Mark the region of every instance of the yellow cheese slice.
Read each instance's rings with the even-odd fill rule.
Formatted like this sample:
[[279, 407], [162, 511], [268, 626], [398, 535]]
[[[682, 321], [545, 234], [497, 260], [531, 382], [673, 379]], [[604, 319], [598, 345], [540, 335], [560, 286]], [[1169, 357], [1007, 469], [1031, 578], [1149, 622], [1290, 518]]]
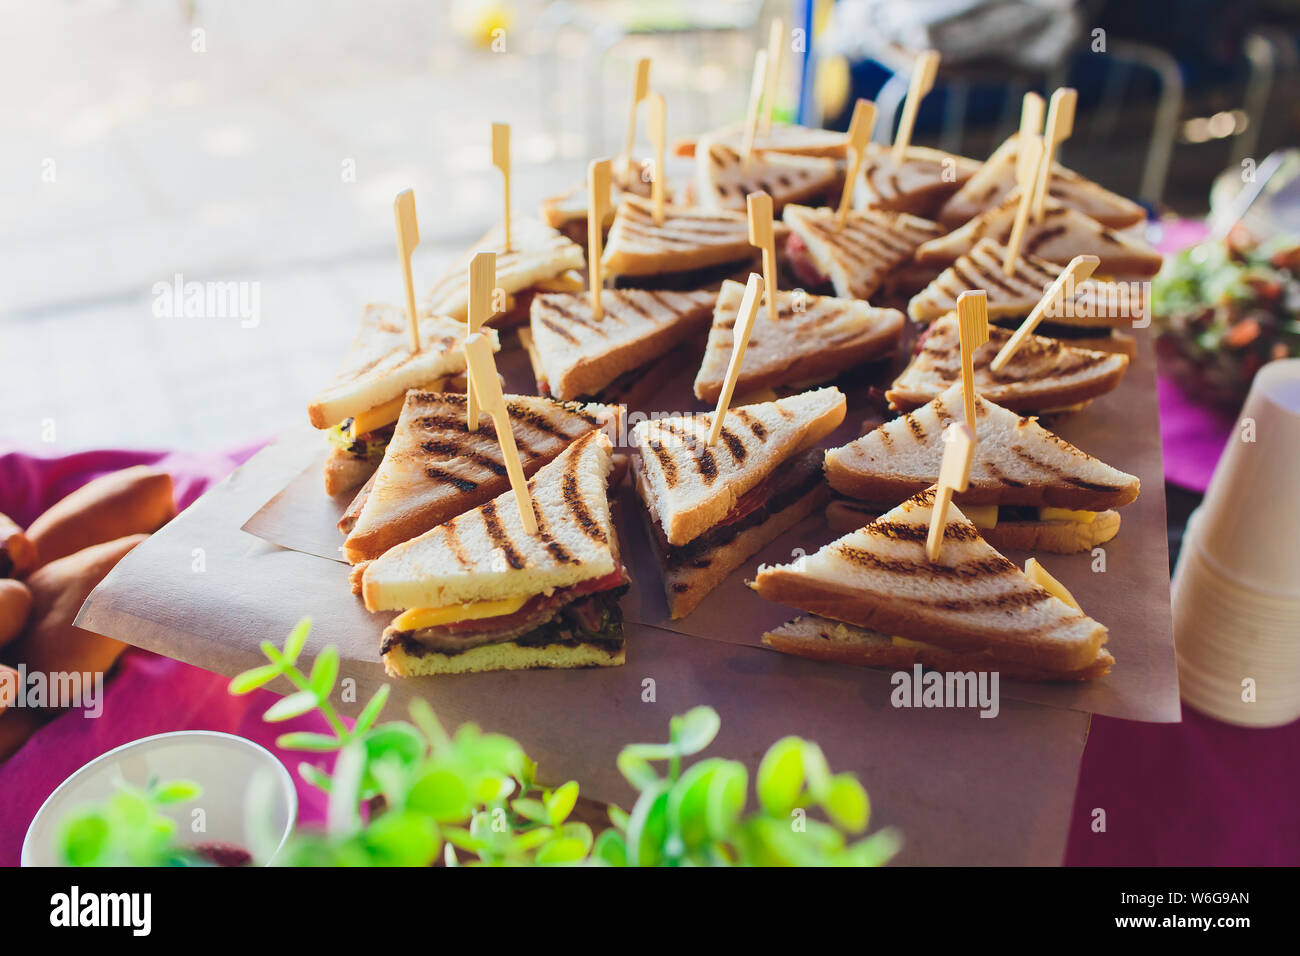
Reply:
[[1088, 524], [1095, 520], [1097, 512], [1084, 510], [1074, 510], [1050, 507], [1039, 508], [1039, 518], [1044, 521], [1064, 521]]
[[1030, 557], [1026, 563], [1025, 570], [1026, 576], [1049, 593], [1071, 607], [1081, 610], [1080, 606], [1067, 589], [1058, 581], [1048, 573], [1036, 559]]
[[998, 507], [995, 505], [971, 506], [961, 506], [961, 511], [977, 528], [992, 529], [996, 527], [998, 519]]
[[583, 281], [580, 273], [575, 270], [568, 270], [560, 275], [552, 278], [541, 280], [534, 284], [534, 288], [540, 292], [577, 292], [583, 290]]
[[442, 607], [409, 609], [397, 616], [390, 625], [398, 631], [413, 631], [471, 620], [508, 615], [517, 611], [527, 602], [528, 597], [523, 596], [516, 598], [482, 601]]
[[921, 642], [908, 639], [898, 636], [894, 636], [890, 639], [895, 646], [910, 648], [923, 649], [933, 648], [933, 646]]

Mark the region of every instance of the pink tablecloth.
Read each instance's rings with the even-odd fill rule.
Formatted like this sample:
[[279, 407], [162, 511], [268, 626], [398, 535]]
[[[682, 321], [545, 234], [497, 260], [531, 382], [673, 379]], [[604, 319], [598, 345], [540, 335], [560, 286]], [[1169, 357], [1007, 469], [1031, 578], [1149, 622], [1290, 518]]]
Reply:
[[[1083, 762], [1066, 863], [1075, 864], [1294, 864], [1300, 861], [1300, 817], [1293, 812], [1300, 789], [1293, 755], [1300, 751], [1300, 724], [1267, 731], [1235, 729], [1186, 710], [1182, 725], [1146, 725], [1096, 717]], [[67, 776], [90, 759], [121, 743], [154, 733], [193, 728], [220, 730], [246, 736], [274, 750], [291, 769], [301, 761], [300, 755], [275, 751], [274, 738], [289, 728], [323, 729], [308, 719], [268, 727], [259, 718], [274, 696], [264, 691], [240, 699], [228, 696], [224, 677], [141, 651], [129, 650], [108, 685], [103, 718], [91, 721], [69, 712], [46, 726], [0, 769], [0, 864], [15, 865], [28, 822], [48, 794]], [[251, 448], [228, 456], [203, 457], [105, 451], [43, 461], [14, 453], [0, 456], [0, 510], [24, 522], [61, 495], [99, 473], [139, 463], [158, 464], [174, 473], [182, 506], [251, 453]], [[323, 818], [323, 803], [316, 791], [300, 782], [301, 820], [313, 823]], [[1093, 832], [1097, 809], [1105, 811], [1105, 832]]]

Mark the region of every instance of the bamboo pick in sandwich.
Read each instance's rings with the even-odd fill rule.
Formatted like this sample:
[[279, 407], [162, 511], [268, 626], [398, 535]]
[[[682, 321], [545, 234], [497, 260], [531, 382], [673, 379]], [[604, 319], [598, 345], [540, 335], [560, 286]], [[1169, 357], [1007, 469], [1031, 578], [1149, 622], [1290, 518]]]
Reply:
[[707, 443], [710, 447], [715, 444], [720, 436], [728, 409], [741, 368], [746, 348], [752, 332], [761, 296], [761, 277], [755, 273], [750, 273], [746, 288], [733, 328], [733, 349]]
[[630, 108], [628, 125], [623, 159], [630, 172], [635, 142], [637, 111], [639, 105], [649, 92], [649, 83], [651, 62], [650, 58], [643, 58], [637, 61], [636, 75], [633, 96]]
[[1041, 136], [1034, 134], [1021, 138], [1017, 157], [1016, 176], [1020, 196], [1002, 264], [1004, 276], [1014, 275], [1016, 261], [1019, 256], [1033, 201], [1034, 185], [1038, 175], [1043, 141]]
[[666, 110], [664, 97], [660, 94], [654, 93], [647, 96], [647, 117], [648, 133], [654, 152], [654, 177], [652, 183], [652, 197], [654, 221], [657, 226], [662, 226], [664, 219], [665, 189], [665, 173], [664, 169], [665, 153]]
[[588, 249], [590, 302], [593, 320], [603, 320], [602, 290], [603, 279], [601, 262], [604, 218], [609, 208], [610, 196], [611, 160], [605, 159], [591, 162], [588, 168]]
[[504, 242], [503, 251], [507, 252], [511, 251], [511, 202], [510, 197], [511, 175], [510, 152], [510, 128], [509, 124], [492, 123], [492, 163], [501, 171], [503, 179], [504, 211]]
[[850, 159], [837, 213], [837, 226], [842, 229], [845, 225], [850, 208], [855, 185], [875, 123], [876, 107], [873, 102], [865, 99], [859, 99], [855, 105], [848, 132], [848, 147], [850, 151]]
[[990, 367], [993, 372], [1001, 372], [1017, 351], [1032, 334], [1041, 321], [1062, 299], [1067, 287], [1072, 291], [1074, 284], [1085, 280], [1091, 276], [1099, 266], [1099, 257], [1092, 255], [1080, 255], [1073, 258], [1052, 284], [1020, 326], [993, 359]]
[[1058, 147], [1072, 134], [1077, 100], [1077, 91], [1071, 88], [1059, 88], [1051, 95], [1046, 122], [1045, 140], [1040, 165], [1040, 172], [1037, 180], [1032, 214], [1035, 222], [1040, 221], [1044, 213], [1052, 167]]
[[920, 102], [933, 88], [941, 55], [937, 51], [928, 50], [920, 53], [915, 60], [898, 130], [895, 136], [891, 157], [895, 167], [902, 164], [911, 139]]
[[751, 82], [750, 96], [746, 113], [742, 154], [742, 164], [748, 164], [753, 150], [759, 116], [759, 110], [764, 87], [767, 64], [767, 51], [759, 49], [755, 54], [754, 70]]
[[774, 322], [778, 319], [777, 299], [775, 246], [773, 224], [773, 206], [771, 196], [765, 192], [749, 193], [747, 199], [749, 242], [762, 250], [762, 265], [770, 320]]
[[1022, 99], [1022, 110], [1019, 131], [1019, 139], [1022, 144], [1027, 141], [1027, 137], [1041, 134], [1043, 130], [1045, 113], [1045, 103], [1041, 95], [1035, 92], [1031, 91], [1026, 93]]
[[413, 282], [411, 257], [420, 240], [413, 190], [408, 188], [397, 195], [394, 202], [394, 211], [398, 243], [399, 258], [402, 267], [412, 352], [417, 353], [421, 350], [417, 310]]
[[966, 423], [970, 428], [972, 437], [976, 434], [976, 394], [974, 378], [974, 352], [990, 339], [987, 315], [987, 293], [983, 290], [961, 292], [957, 300], [959, 325], [961, 370], [963, 389], [963, 406]]
[[[496, 278], [496, 254], [492, 252], [479, 252], [472, 258], [468, 272], [467, 339], [478, 333], [491, 314], [491, 304]], [[467, 419], [467, 431], [474, 432], [478, 429], [479, 410], [473, 380], [473, 373], [467, 362], [466, 373]]]
[[532, 501], [512, 430], [507, 407], [495, 366], [489, 338], [481, 332], [468, 337], [465, 348], [468, 365], [472, 372], [472, 383], [480, 405], [492, 418], [518, 508], [521, 521], [527, 534], [536, 535], [537, 527]]
[[927, 558], [932, 562], [938, 561], [947, 523], [947, 516], [954, 492], [962, 492], [967, 490], [975, 440], [975, 436], [969, 425], [954, 422], [946, 430], [943, 437], [945, 447], [933, 505], [926, 545]]
[[774, 109], [782, 68], [785, 43], [785, 26], [782, 18], [774, 18], [770, 27], [763, 101], [762, 137], [770, 137]]

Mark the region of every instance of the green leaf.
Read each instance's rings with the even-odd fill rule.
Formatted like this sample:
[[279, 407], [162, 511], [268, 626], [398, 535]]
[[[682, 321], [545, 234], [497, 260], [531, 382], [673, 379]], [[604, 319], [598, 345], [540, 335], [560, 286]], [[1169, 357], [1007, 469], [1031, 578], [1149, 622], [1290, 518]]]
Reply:
[[616, 867], [627, 867], [627, 852], [625, 840], [621, 834], [615, 829], [606, 829], [596, 839], [592, 852], [592, 858], [606, 865]]
[[828, 793], [822, 804], [833, 823], [854, 833], [862, 832], [868, 824], [870, 807], [867, 792], [852, 774], [841, 774], [831, 779]]
[[460, 775], [448, 767], [435, 767], [419, 777], [412, 786], [407, 796], [407, 808], [421, 812], [441, 823], [460, 822], [468, 821], [473, 809], [470, 797], [470, 788]]
[[519, 798], [511, 802], [511, 807], [518, 815], [535, 822], [544, 823], [548, 821], [548, 814], [546, 806], [540, 801], [532, 798]]
[[677, 731], [675, 736], [678, 753], [684, 756], [699, 753], [710, 745], [718, 733], [721, 723], [719, 715], [713, 708], [706, 706], [699, 706], [692, 709], [685, 714], [672, 719]]
[[568, 838], [558, 838], [550, 841], [539, 849], [535, 858], [536, 863], [540, 865], [560, 865], [580, 862], [586, 857], [587, 849], [579, 840]]
[[669, 826], [666, 812], [669, 786], [666, 782], [660, 781], [642, 792], [630, 815], [626, 837], [628, 863], [632, 866], [656, 866], [665, 860], [665, 842], [669, 832]]
[[64, 825], [59, 842], [60, 854], [66, 865], [80, 867], [97, 865], [109, 839], [109, 824], [102, 814], [95, 812], [88, 812], [70, 819]]
[[273, 644], [269, 641], [265, 640], [260, 643], [260, 648], [265, 656], [273, 663], [279, 666], [286, 671], [292, 666], [292, 662], [286, 659], [280, 650]]
[[879, 831], [859, 841], [848, 848], [843, 857], [843, 864], [848, 866], [867, 867], [883, 866], [898, 852], [902, 844], [901, 836], [896, 830], [887, 828]]
[[304, 762], [299, 762], [298, 769], [300, 776], [308, 783], [327, 793], [331, 791], [331, 778], [326, 772], [312, 764]]
[[738, 761], [724, 761], [716, 769], [712, 777], [707, 794], [706, 815], [710, 836], [716, 841], [729, 841], [745, 807], [747, 800], [748, 776], [746, 767]]
[[576, 781], [569, 781], [557, 789], [546, 802], [546, 808], [551, 825], [557, 827], [561, 826], [575, 807], [579, 792], [579, 786]]
[[386, 684], [381, 686], [367, 704], [354, 723], [354, 734], [363, 734], [371, 729], [386, 703], [390, 692], [390, 686]]
[[287, 638], [284, 645], [284, 657], [289, 662], [296, 662], [304, 646], [312, 624], [312, 617], [308, 616], [301, 619], [295, 626]]
[[385, 813], [367, 826], [363, 834], [363, 842], [371, 854], [374, 865], [423, 867], [431, 865], [437, 858], [442, 842], [437, 825], [429, 818], [416, 813], [407, 812]]
[[637, 790], [645, 790], [658, 782], [660, 778], [648, 761], [635, 751], [633, 746], [623, 748], [616, 760], [617, 768], [627, 781]]
[[328, 752], [338, 750], [343, 746], [344, 742], [330, 735], [311, 732], [291, 732], [279, 736], [276, 741], [276, 745], [282, 749], [288, 750], [310, 752]]
[[424, 736], [431, 747], [437, 752], [450, 746], [450, 739], [437, 717], [431, 706], [424, 698], [417, 697], [412, 699], [409, 705], [409, 710], [414, 723]]
[[809, 741], [800, 740], [803, 772], [808, 790], [814, 801], [821, 803], [829, 796], [832, 782], [831, 773], [823, 752], [817, 744]]
[[340, 656], [336, 647], [329, 645], [322, 650], [313, 665], [309, 682], [310, 687], [321, 701], [327, 700], [331, 693], [338, 675], [340, 663]]
[[245, 671], [233, 677], [228, 686], [228, 693], [236, 696], [246, 694], [268, 683], [283, 674], [283, 668], [277, 664], [268, 664]]
[[357, 828], [359, 821], [358, 806], [361, 796], [362, 781], [366, 774], [367, 752], [363, 744], [352, 742], [340, 751], [335, 763], [327, 813], [327, 831], [332, 836], [349, 835]]
[[183, 802], [195, 799], [201, 796], [202, 789], [196, 782], [180, 780], [160, 785], [153, 792], [153, 798], [158, 803], [164, 805]]
[[425, 753], [425, 741], [418, 731], [410, 725], [403, 722], [389, 722], [371, 729], [361, 738], [369, 759], [373, 760], [383, 757], [393, 757], [406, 766], [414, 765]]
[[670, 790], [666, 812], [671, 825], [676, 831], [688, 850], [706, 841], [709, 836], [708, 807], [708, 789], [718, 770], [719, 765], [726, 762], [718, 758], [711, 758], [699, 762], [687, 769]]
[[625, 831], [629, 818], [629, 814], [618, 806], [610, 804], [607, 809], [607, 814], [613, 826], [621, 831]]
[[785, 817], [797, 806], [804, 782], [803, 759], [803, 741], [796, 737], [787, 737], [778, 741], [769, 748], [759, 766], [756, 779], [756, 787], [759, 801], [768, 813], [778, 817]]
[[265, 712], [263, 719], [268, 722], [280, 722], [301, 716], [316, 709], [319, 703], [315, 694], [310, 691], [298, 691], [277, 701]]

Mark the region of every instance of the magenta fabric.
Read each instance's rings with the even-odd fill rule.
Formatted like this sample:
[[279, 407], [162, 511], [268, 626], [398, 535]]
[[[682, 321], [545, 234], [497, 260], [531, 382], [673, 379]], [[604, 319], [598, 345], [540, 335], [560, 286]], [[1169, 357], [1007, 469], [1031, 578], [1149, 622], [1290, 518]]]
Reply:
[[[1143, 724], [1095, 717], [1083, 761], [1066, 862], [1073, 865], [1300, 864], [1300, 819], [1294, 813], [1300, 778], [1292, 756], [1300, 750], [1300, 722], [1275, 730], [1250, 730], [1226, 725], [1185, 709], [1183, 724]], [[260, 717], [275, 697], [266, 691], [235, 699], [226, 693], [226, 678], [164, 657], [129, 649], [106, 688], [105, 716], [93, 721], [69, 712], [44, 727], [0, 770], [0, 864], [16, 865], [27, 825], [43, 800], [62, 780], [93, 757], [132, 739], [176, 729], [213, 729], [239, 734], [269, 747], [294, 773], [303, 756], [276, 750], [274, 737], [288, 729], [325, 729], [313, 717], [269, 726]], [[141, 463], [156, 464], [174, 473], [181, 506], [252, 453], [247, 449], [225, 457], [102, 451], [52, 460], [0, 453], [0, 510], [24, 521], [68, 491], [101, 472]], [[299, 782], [300, 822], [314, 823], [324, 819], [324, 803], [319, 792]], [[1095, 833], [1090, 829], [1095, 807], [1106, 812], [1106, 832]]]
[[[280, 751], [273, 745], [277, 735], [292, 730], [328, 731], [323, 721], [314, 715], [274, 725], [264, 723], [260, 716], [278, 697], [266, 690], [235, 698], [227, 693], [228, 678], [135, 648], [127, 650], [106, 684], [103, 711], [98, 719], [85, 719], [79, 711], [68, 711], [44, 726], [8, 761], [0, 765], [0, 865], [17, 866], [26, 829], [45, 798], [69, 775], [95, 757], [129, 741], [164, 732], [188, 729], [224, 731], [256, 741], [274, 752], [290, 770], [298, 784], [300, 822], [317, 822], [324, 819], [323, 795], [300, 781], [296, 767], [308, 756]], [[0, 511], [25, 524], [64, 495], [98, 475], [134, 465], [149, 464], [172, 473], [179, 507], [186, 507], [210, 484], [219, 480], [257, 451], [256, 446], [221, 455], [115, 451], [91, 451], [60, 458], [39, 458], [0, 448]], [[318, 758], [310, 761], [327, 768], [330, 760]]]

